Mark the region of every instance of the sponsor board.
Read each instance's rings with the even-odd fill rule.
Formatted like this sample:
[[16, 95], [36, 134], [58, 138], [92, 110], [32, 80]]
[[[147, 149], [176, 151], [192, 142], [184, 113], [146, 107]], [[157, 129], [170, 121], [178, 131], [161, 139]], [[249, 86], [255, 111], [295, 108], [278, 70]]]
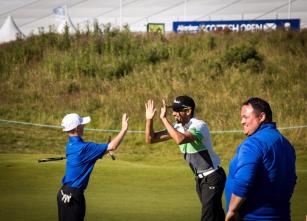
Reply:
[[165, 24], [163, 23], [148, 23], [147, 26], [147, 32], [154, 32], [164, 34], [165, 32]]
[[173, 22], [173, 32], [189, 32], [194, 33], [202, 31], [204, 32], [219, 31], [225, 30], [236, 31], [253, 31], [264, 30], [262, 31], [275, 30], [281, 28], [285, 29], [300, 30], [300, 19], [269, 19], [267, 20], [243, 20], [209, 21], [193, 21]]

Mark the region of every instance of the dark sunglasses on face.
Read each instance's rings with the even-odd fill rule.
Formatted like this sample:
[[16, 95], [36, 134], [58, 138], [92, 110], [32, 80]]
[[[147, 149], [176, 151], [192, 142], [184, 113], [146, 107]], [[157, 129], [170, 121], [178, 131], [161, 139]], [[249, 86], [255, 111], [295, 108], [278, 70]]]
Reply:
[[175, 108], [174, 107], [171, 109], [175, 112], [182, 112], [186, 111], [190, 109], [190, 107], [187, 107]]

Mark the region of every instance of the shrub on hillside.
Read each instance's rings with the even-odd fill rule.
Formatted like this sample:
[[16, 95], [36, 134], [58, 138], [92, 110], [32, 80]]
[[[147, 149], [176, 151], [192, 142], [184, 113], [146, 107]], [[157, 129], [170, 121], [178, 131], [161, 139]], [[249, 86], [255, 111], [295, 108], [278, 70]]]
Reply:
[[267, 41], [272, 47], [276, 47], [283, 53], [289, 53], [293, 55], [297, 55], [301, 52], [305, 54], [306, 56], [307, 52], [307, 39], [307, 30], [305, 29], [304, 29], [299, 32], [293, 31], [286, 31], [288, 32], [282, 31], [277, 31], [268, 36], [268, 41]]
[[169, 57], [169, 53], [167, 47], [166, 47], [162, 45], [157, 45], [159, 46], [148, 48], [150, 49], [145, 50], [144, 54], [145, 62], [147, 62], [153, 64], [157, 63], [158, 62], [163, 60], [167, 60]]
[[30, 44], [26, 44], [26, 47], [24, 47], [24, 52], [23, 50], [24, 56], [23, 54], [25, 63], [29, 63], [33, 61], [40, 61], [42, 59], [43, 55], [43, 48], [39, 46], [41, 45], [36, 44], [32, 44], [28, 43]]
[[210, 34], [207, 40], [207, 48], [208, 50], [212, 50], [216, 48], [217, 46], [217, 44], [213, 36], [211, 35]]
[[103, 35], [103, 51], [112, 55], [118, 56], [119, 55], [127, 55], [132, 54], [138, 49], [140, 45], [139, 44], [135, 39], [135, 38], [131, 32], [129, 31], [128, 27], [125, 27], [124, 30], [120, 31], [119, 29], [114, 28], [112, 29], [110, 25], [106, 25], [104, 28]]
[[47, 48], [50, 46], [51, 47], [53, 47], [57, 45], [59, 39], [59, 35], [56, 32], [56, 28], [52, 25], [48, 27], [50, 28], [49, 29], [46, 33], [43, 27], [39, 28], [39, 35], [37, 36], [33, 34], [32, 37], [37, 39], [37, 41], [41, 47], [46, 49]]
[[121, 59], [116, 60], [116, 62], [112, 64], [107, 64], [102, 67], [100, 72], [99, 75], [102, 79], [117, 79], [127, 74], [133, 70], [133, 64], [129, 59], [125, 59], [121, 58]]
[[93, 38], [91, 46], [93, 52], [98, 54], [101, 55], [102, 55], [104, 50], [103, 49], [103, 37], [99, 35], [95, 35], [94, 37], [93, 35]]
[[64, 34], [62, 35], [60, 35], [60, 40], [58, 42], [58, 48], [61, 50], [66, 50], [70, 48], [71, 46], [71, 38], [69, 34], [69, 27], [66, 25], [64, 29]]
[[94, 30], [92, 35], [91, 44], [91, 45], [93, 52], [98, 53], [100, 55], [102, 54], [103, 50], [103, 37], [101, 27], [100, 29], [98, 21], [94, 21]]
[[236, 46], [229, 49], [223, 54], [221, 58], [222, 62], [229, 66], [233, 66], [239, 68], [245, 69], [249, 69], [254, 72], [260, 72], [263, 67], [263, 63], [262, 65], [263, 60], [262, 58], [256, 49], [252, 46], [243, 45], [241, 46]]
[[210, 61], [208, 64], [209, 71], [211, 72], [211, 78], [213, 79], [217, 79], [215, 78], [223, 74], [223, 70], [222, 65], [218, 62], [214, 61]]
[[213, 59], [209, 58], [210, 59], [204, 59], [200, 61], [195, 65], [195, 69], [192, 72], [199, 73], [202, 75], [207, 76], [211, 79], [213, 80], [217, 80], [219, 77], [223, 75], [223, 68], [221, 64]]
[[85, 62], [81, 62], [83, 63], [79, 63], [78, 66], [79, 73], [80, 73], [85, 76], [92, 77], [94, 77], [96, 74], [96, 69], [95, 65], [91, 64], [93, 63]]
[[70, 94], [76, 93], [80, 91], [80, 87], [76, 82], [72, 82], [68, 84], [67, 88], [67, 92]]

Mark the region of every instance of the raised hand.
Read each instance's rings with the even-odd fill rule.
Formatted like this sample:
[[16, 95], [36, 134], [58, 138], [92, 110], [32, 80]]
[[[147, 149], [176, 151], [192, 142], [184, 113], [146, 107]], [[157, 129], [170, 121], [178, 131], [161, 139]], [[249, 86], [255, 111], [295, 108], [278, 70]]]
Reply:
[[166, 103], [164, 99], [162, 99], [162, 105], [161, 109], [160, 116], [161, 119], [166, 117], [167, 109]]
[[146, 102], [148, 103], [145, 103], [146, 113], [146, 119], [148, 120], [152, 120], [154, 118], [156, 110], [156, 108], [155, 108], [153, 100], [152, 101], [151, 99]]
[[129, 118], [128, 118], [126, 113], [124, 113], [122, 117], [122, 130], [127, 131], [128, 129], [128, 124]]
[[[108, 149], [109, 153], [111, 151], [115, 151], [118, 147], [123, 139], [128, 130], [128, 122], [129, 118], [128, 118], [126, 113], [125, 112], [122, 116], [122, 128], [121, 130], [113, 140], [109, 143], [107, 151]], [[112, 158], [113, 159], [114, 155]], [[111, 153], [112, 155], [112, 152]]]

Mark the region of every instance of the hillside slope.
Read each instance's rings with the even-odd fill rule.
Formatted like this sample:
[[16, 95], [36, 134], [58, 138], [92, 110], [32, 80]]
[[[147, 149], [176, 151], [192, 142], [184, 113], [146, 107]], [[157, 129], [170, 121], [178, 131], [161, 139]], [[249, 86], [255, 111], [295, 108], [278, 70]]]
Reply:
[[[73, 36], [56, 34], [51, 31], [27, 39], [0, 45], [0, 119], [23, 121], [51, 125], [59, 125], [62, 118], [66, 113], [73, 112], [93, 117], [89, 128], [119, 129], [121, 114], [125, 112], [130, 116], [130, 130], [144, 130], [144, 104], [149, 97], [155, 100], [159, 109], [162, 97], [170, 103], [176, 95], [188, 94], [196, 100], [196, 115], [207, 122], [212, 131], [241, 129], [239, 114], [241, 103], [251, 96], [259, 96], [269, 101], [273, 110], [273, 117], [280, 127], [307, 124], [306, 114], [307, 56], [307, 31], [295, 32], [275, 31], [277, 32], [233, 33], [229, 32], [189, 34], [170, 34], [166, 36], [131, 33], [128, 29], [120, 32], [107, 26], [102, 31], [97, 25], [94, 32], [78, 33]], [[0, 136], [1, 143], [0, 152], [38, 152], [63, 153], [66, 137], [59, 129], [43, 128], [14, 124], [7, 124], [2, 122]], [[175, 144], [171, 142], [149, 146], [145, 144], [143, 135], [130, 133], [127, 137], [120, 154], [128, 159], [141, 159], [157, 155], [173, 156], [178, 154]], [[239, 133], [212, 134], [213, 141], [218, 151], [225, 159], [229, 159], [236, 147], [245, 137]], [[283, 131], [295, 145], [298, 152], [306, 150], [307, 137], [306, 128]], [[98, 142], [106, 140], [111, 133], [88, 131], [86, 139], [93, 139]], [[163, 129], [157, 117], [155, 129]]]

